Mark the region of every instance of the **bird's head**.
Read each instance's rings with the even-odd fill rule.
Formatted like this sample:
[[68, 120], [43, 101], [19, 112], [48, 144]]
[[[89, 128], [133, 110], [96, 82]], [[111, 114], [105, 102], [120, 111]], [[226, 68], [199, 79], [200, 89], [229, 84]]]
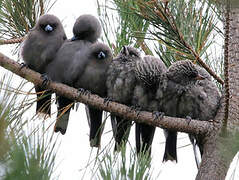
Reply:
[[[32, 30], [38, 30], [46, 33], [49, 34], [59, 28], [59, 26], [62, 26], [60, 21], [56, 16], [48, 14], [44, 15], [42, 15], [39, 19], [36, 24]], [[60, 28], [63, 29], [63, 27]]]
[[168, 78], [176, 83], [183, 85], [194, 84], [197, 80], [201, 80], [205, 79], [205, 77], [199, 73], [199, 67], [191, 62], [192, 61], [186, 60], [184, 61], [179, 61], [172, 64], [169, 68], [166, 74]]
[[73, 27], [73, 33], [74, 35], [72, 39], [71, 39], [72, 41], [79, 40], [85, 40], [89, 41], [93, 43], [97, 41], [101, 34], [101, 27], [100, 23], [97, 18], [92, 15], [88, 14], [83, 14], [85, 15], [82, 15], [77, 18], [75, 23]]
[[93, 60], [94, 59], [97, 61], [104, 61], [111, 62], [112, 58], [113, 58], [112, 53], [109, 47], [106, 45], [102, 43], [97, 42], [97, 43], [92, 44], [90, 48], [90, 56], [93, 56]]
[[123, 46], [122, 49], [118, 55], [117, 58], [118, 59], [122, 62], [133, 62], [138, 60], [142, 58], [141, 57], [140, 54], [136, 48], [128, 46]]

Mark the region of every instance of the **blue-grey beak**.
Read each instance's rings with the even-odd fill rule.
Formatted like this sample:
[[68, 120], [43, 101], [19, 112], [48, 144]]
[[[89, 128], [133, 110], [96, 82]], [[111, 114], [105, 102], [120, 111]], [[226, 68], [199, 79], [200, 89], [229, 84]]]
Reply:
[[53, 27], [48, 24], [45, 28], [44, 30], [47, 32], [52, 32], [53, 31]]
[[106, 55], [105, 53], [101, 51], [98, 55], [98, 59], [103, 59], [107, 56]]
[[71, 42], [72, 41], [78, 40], [78, 37], [74, 36], [71, 38]]

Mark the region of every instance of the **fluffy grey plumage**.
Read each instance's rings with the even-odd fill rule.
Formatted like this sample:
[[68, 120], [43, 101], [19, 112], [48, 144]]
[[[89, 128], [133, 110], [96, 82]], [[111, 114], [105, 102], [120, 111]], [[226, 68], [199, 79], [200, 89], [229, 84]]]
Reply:
[[[34, 27], [29, 33], [23, 43], [22, 46], [21, 56], [28, 67], [40, 73], [45, 73], [45, 69], [48, 64], [53, 61], [58, 50], [61, 46], [66, 38], [66, 36], [62, 25], [60, 21], [56, 16], [47, 14], [42, 16], [41, 16]], [[41, 112], [43, 113], [50, 114], [50, 105], [51, 95], [47, 96], [44, 93], [45, 98], [38, 100], [37, 105], [37, 112]], [[36, 93], [44, 91], [43, 87], [35, 86]], [[40, 98], [41, 94], [37, 94], [38, 98]]]
[[[204, 70], [198, 66], [189, 61], [180, 61], [171, 65], [164, 77], [164, 89], [158, 89], [158, 97], [162, 96], [160, 101], [162, 105], [164, 113], [169, 116], [185, 118], [185, 117], [189, 116], [194, 119], [204, 120], [208, 120], [213, 119], [216, 114], [218, 107], [220, 98], [220, 94], [216, 86], [210, 78], [209, 74]], [[177, 160], [176, 146], [177, 138], [177, 132], [169, 130], [165, 130], [166, 139], [165, 152], [163, 160], [165, 161], [170, 160]], [[202, 143], [200, 137], [195, 137], [198, 145], [202, 154]]]
[[[106, 75], [107, 69], [111, 62], [112, 56], [111, 52], [108, 46], [101, 43], [95, 43], [93, 44], [87, 41], [67, 41], [62, 47], [57, 55], [55, 60], [48, 66], [47, 72], [51, 78], [53, 80], [67, 84], [76, 88], [82, 88], [90, 91], [104, 97], [106, 96]], [[99, 129], [101, 125], [102, 112], [101, 110], [97, 110], [92, 107], [88, 107], [92, 113], [91, 120], [91, 125], [90, 140], [96, 138], [100, 139]], [[63, 135], [66, 131], [69, 117], [70, 109], [69, 109], [62, 118], [59, 118], [55, 126], [55, 132], [60, 131]], [[61, 104], [68, 105], [74, 101], [69, 101], [67, 98], [62, 98], [66, 100], [60, 103], [58, 107], [61, 107]], [[99, 141], [96, 142], [98, 143], [91, 146], [99, 146]], [[62, 112], [60, 110], [58, 114]], [[68, 102], [66, 104], [63, 102]]]
[[96, 17], [93, 16], [88, 14], [84, 14], [86, 15], [80, 15], [82, 16], [78, 17], [74, 25], [73, 30], [74, 37], [73, 40], [77, 40], [75, 39], [82, 40], [86, 40], [92, 42], [96, 42], [99, 37], [100, 37], [101, 33], [101, 27], [99, 22]]
[[[47, 75], [49, 76], [51, 80], [69, 85], [69, 86], [73, 86], [73, 77], [71, 77], [69, 73], [70, 71], [69, 69], [71, 64], [73, 64], [73, 62], [76, 52], [81, 51], [90, 47], [92, 43], [91, 43], [87, 41], [71, 41], [67, 40], [62, 46], [59, 50], [54, 60], [47, 66], [46, 71]], [[69, 117], [71, 107], [66, 111], [64, 115], [61, 113], [65, 111], [65, 107], [70, 105], [73, 101], [68, 99], [64, 97], [61, 97], [57, 95], [58, 113], [58, 119], [54, 129], [56, 133], [60, 130], [61, 134], [65, 134], [67, 128]]]
[[[156, 94], [156, 90], [161, 87], [161, 83], [162, 74], [164, 74], [165, 73], [167, 69], [163, 62], [159, 59], [152, 56], [146, 56], [142, 61], [138, 61], [136, 64], [135, 69], [135, 73], [138, 80], [138, 82], [134, 91], [132, 104], [140, 106], [141, 109], [146, 111], [157, 112], [161, 111], [160, 102], [155, 98]], [[136, 147], [137, 153], [142, 152], [148, 152], [150, 155], [151, 149], [151, 147], [155, 131], [155, 127], [147, 125], [147, 124], [140, 123], [136, 123]]]
[[[86, 57], [87, 59], [91, 59], [85, 62], [81, 60], [81, 62], [77, 61], [72, 64], [78, 64], [78, 66], [72, 66], [72, 70], [70, 70], [72, 78], [77, 77], [75, 82], [74, 82], [73, 86], [77, 88], [82, 88], [90, 91], [103, 97], [107, 97], [106, 84], [106, 77], [107, 70], [110, 64], [111, 64], [112, 56], [110, 49], [105, 45], [101, 43], [96, 43], [91, 46], [91, 54], [87, 54], [77, 53], [75, 57], [75, 61], [83, 58], [81, 57]], [[90, 141], [92, 147], [99, 147], [100, 143], [102, 124], [102, 115], [103, 111], [87, 105], [87, 107], [89, 110], [89, 119], [88, 119], [90, 126]]]
[[[91, 15], [81, 15], [76, 21], [73, 28], [74, 37], [70, 40], [66, 41], [62, 46], [57, 55], [55, 59], [56, 62], [49, 65], [47, 71], [52, 80], [60, 82], [67, 84], [71, 86], [78, 87], [80, 83], [86, 84], [86, 82], [76, 82], [78, 80], [80, 81], [79, 77], [84, 73], [88, 71], [86, 67], [94, 66], [94, 64], [90, 63], [92, 59], [100, 59], [109, 58], [111, 55], [109, 48], [102, 44], [97, 43], [93, 47], [93, 43], [95, 43], [99, 37], [101, 33], [101, 29], [99, 21], [95, 17]], [[59, 117], [55, 127], [56, 132], [60, 131], [63, 134], [65, 134], [67, 127], [69, 118], [70, 108], [64, 115]], [[68, 99], [63, 97], [59, 97], [58, 106], [58, 114], [60, 114], [65, 107], [73, 102]], [[104, 90], [97, 86], [94, 87], [94, 83], [102, 77], [100, 76], [93, 79], [96, 80], [92, 83], [87, 83], [90, 87], [84, 87], [88, 90], [94, 91], [99, 92], [97, 91], [103, 92]], [[82, 81], [85, 77], [85, 81], [89, 80], [90, 76], [88, 78], [85, 76], [81, 80]], [[90, 68], [92, 72], [97, 71], [93, 68]]]
[[[118, 55], [113, 61], [108, 70], [107, 75], [108, 75], [106, 84], [107, 86], [107, 91], [108, 97], [112, 99], [114, 101], [128, 105], [131, 105], [132, 98], [136, 82], [135, 71], [134, 73], [135, 62], [142, 60], [139, 53], [135, 48], [127, 46], [124, 46], [121, 51]], [[115, 114], [111, 114], [111, 119], [114, 137], [116, 142], [115, 149], [117, 151], [119, 147], [122, 143], [127, 141], [131, 125], [131, 121], [122, 118], [114, 115]]]

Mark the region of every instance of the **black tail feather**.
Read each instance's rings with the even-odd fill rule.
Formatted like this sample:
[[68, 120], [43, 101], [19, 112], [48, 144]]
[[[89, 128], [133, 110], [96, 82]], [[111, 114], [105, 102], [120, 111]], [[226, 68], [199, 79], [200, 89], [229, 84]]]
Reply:
[[115, 151], [119, 151], [121, 146], [125, 143], [127, 142], [130, 131], [131, 125], [132, 125], [131, 122], [132, 121], [126, 120], [118, 116], [116, 116], [112, 115], [111, 118], [113, 132], [116, 144], [115, 145]]
[[73, 106], [69, 107], [74, 101], [71, 100], [67, 98], [61, 96], [57, 96], [57, 101], [58, 105], [57, 110], [58, 110], [57, 115], [57, 121], [55, 125], [54, 130], [55, 132], [59, 132], [60, 131], [62, 135], [64, 135], [67, 129], [69, 118], [71, 108], [75, 107]]
[[146, 124], [140, 123], [136, 123], [136, 147], [137, 153], [144, 152], [142, 153], [147, 153], [149, 156], [151, 153], [151, 148], [156, 128], [153, 126], [148, 125]]
[[90, 106], [87, 106], [88, 110], [89, 123], [90, 127], [90, 143], [91, 147], [100, 147], [101, 138], [102, 132], [104, 127], [102, 127], [102, 119], [103, 111], [101, 110], [99, 110]]
[[164, 130], [166, 138], [165, 149], [163, 160], [163, 161], [167, 161], [169, 160], [174, 161], [174, 159], [177, 163], [177, 132], [173, 131]]
[[42, 113], [50, 116], [51, 114], [51, 98], [52, 92], [48, 90], [44, 90], [44, 89], [38, 86], [35, 86], [35, 90], [37, 94], [37, 101], [36, 112], [38, 113]]

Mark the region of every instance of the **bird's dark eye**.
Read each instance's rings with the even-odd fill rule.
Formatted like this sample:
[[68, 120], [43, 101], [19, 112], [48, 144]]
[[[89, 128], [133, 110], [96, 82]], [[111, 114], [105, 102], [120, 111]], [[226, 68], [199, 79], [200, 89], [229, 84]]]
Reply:
[[104, 59], [106, 56], [106, 54], [102, 51], [100, 51], [97, 56], [99, 60], [100, 59]]
[[197, 73], [192, 73], [188, 76], [191, 78], [196, 78], [197, 77]]
[[130, 56], [134, 57], [138, 57], [136, 56], [138, 55], [133, 52], [128, 53], [130, 54]]

